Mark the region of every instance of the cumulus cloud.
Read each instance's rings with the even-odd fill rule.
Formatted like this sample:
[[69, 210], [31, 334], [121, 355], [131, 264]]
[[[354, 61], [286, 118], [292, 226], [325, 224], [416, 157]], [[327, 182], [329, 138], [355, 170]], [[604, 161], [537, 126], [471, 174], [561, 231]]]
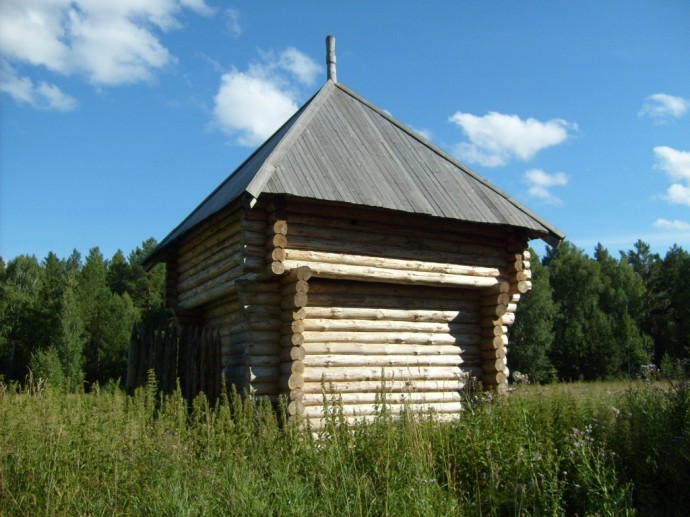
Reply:
[[677, 220], [670, 220], [659, 218], [654, 222], [654, 226], [660, 228], [680, 231], [683, 232], [690, 232], [690, 223], [685, 221]]
[[241, 145], [251, 147], [261, 143], [280, 127], [298, 108], [297, 102], [300, 95], [300, 85], [309, 85], [313, 83], [319, 70], [318, 65], [310, 58], [294, 48], [288, 48], [276, 56], [270, 53], [264, 55], [262, 62], [252, 64], [246, 72], [234, 69], [222, 75], [218, 92], [214, 99], [214, 122], [222, 131], [231, 136]]
[[[183, 9], [190, 9], [201, 15], [211, 15], [214, 11], [202, 0], [134, 0], [120, 1], [98, 0], [3, 0], [0, 4], [0, 46], [7, 61], [28, 70], [39, 67], [64, 76], [83, 75], [94, 85], [105, 86], [151, 81], [157, 72], [174, 63], [174, 58], [159, 40], [158, 33], [182, 28], [178, 17]], [[59, 88], [53, 84], [42, 88], [44, 97], [53, 98], [53, 102], [60, 103]], [[32, 79], [16, 76], [24, 84]], [[35, 88], [40, 96], [41, 85]]]
[[557, 205], [562, 205], [561, 199], [551, 193], [549, 189], [558, 186], [564, 186], [568, 184], [569, 180], [568, 176], [562, 172], [558, 172], [550, 174], [540, 169], [531, 169], [525, 172], [523, 179], [528, 185], [528, 189], [529, 195], [550, 204]]
[[690, 152], [677, 150], [667, 146], [659, 146], [654, 148], [654, 152], [656, 161], [655, 167], [665, 172], [674, 183], [667, 189], [667, 193], [665, 197], [666, 201], [673, 204], [681, 204], [690, 206]]
[[55, 85], [51, 83], [41, 82], [37, 85], [28, 77], [19, 77], [13, 67], [6, 62], [0, 63], [0, 91], [5, 92], [15, 99], [15, 101], [21, 104], [27, 104], [38, 109], [58, 111], [70, 111], [77, 107], [77, 101], [71, 96], [63, 92]]
[[503, 166], [513, 159], [530, 160], [541, 150], [564, 142], [569, 136], [569, 130], [575, 130], [578, 126], [561, 119], [554, 119], [544, 122], [531, 118], [524, 120], [517, 116], [491, 112], [481, 117], [467, 113], [457, 112], [448, 119], [461, 128], [469, 140], [456, 145], [454, 151], [461, 159], [489, 167]]
[[653, 119], [656, 124], [663, 124], [674, 118], [679, 118], [685, 115], [690, 108], [690, 100], [680, 97], [662, 93], [659, 93], [648, 96], [645, 100], [641, 109], [638, 114], [641, 117], [648, 117]]

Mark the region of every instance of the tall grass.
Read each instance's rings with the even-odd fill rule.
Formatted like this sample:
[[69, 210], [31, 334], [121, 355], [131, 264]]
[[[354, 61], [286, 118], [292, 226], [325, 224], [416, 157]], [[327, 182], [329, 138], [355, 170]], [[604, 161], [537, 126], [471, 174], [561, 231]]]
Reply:
[[459, 420], [447, 424], [409, 413], [393, 419], [383, 407], [380, 416], [372, 424], [351, 429], [340, 424], [342, 414], [337, 405], [330, 407], [327, 425], [318, 435], [286, 422], [284, 404], [275, 406], [232, 395], [222, 398], [213, 408], [202, 395], [189, 406], [178, 393], [160, 398], [153, 380], [131, 398], [112, 385], [90, 394], [68, 394], [41, 384], [21, 390], [14, 386], [0, 386], [0, 515], [546, 515], [683, 515], [689, 504], [687, 489], [690, 483], [690, 391], [688, 384], [616, 386], [611, 390], [579, 385], [581, 391], [524, 387], [508, 397], [489, 401], [468, 395], [465, 412]]

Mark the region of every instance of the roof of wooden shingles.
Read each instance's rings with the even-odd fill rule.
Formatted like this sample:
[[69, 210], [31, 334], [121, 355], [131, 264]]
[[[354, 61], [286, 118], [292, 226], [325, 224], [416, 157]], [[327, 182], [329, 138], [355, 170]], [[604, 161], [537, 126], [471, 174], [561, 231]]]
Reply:
[[257, 199], [262, 194], [279, 194], [422, 214], [468, 222], [510, 226], [526, 229], [532, 237], [539, 237], [552, 244], [560, 243], [564, 234], [458, 161], [342, 84], [329, 80], [317, 93], [243, 163], [178, 226], [165, 238], [148, 258], [147, 262], [154, 262], [162, 251], [197, 225], [246, 193]]

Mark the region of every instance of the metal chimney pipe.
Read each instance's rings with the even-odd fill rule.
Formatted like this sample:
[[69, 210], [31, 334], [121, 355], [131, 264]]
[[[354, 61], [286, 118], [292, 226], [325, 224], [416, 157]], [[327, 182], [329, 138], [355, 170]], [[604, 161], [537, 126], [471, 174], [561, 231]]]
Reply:
[[337, 83], [336, 68], [335, 39], [333, 35], [328, 35], [326, 39], [327, 55], [327, 79]]

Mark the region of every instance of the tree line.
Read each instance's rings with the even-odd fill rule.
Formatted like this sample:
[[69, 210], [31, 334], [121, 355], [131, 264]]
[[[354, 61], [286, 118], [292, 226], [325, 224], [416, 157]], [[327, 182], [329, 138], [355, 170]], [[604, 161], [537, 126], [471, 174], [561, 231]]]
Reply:
[[160, 265], [147, 272], [142, 268], [141, 261], [156, 245], [155, 239], [149, 239], [126, 256], [119, 250], [109, 259], [105, 258], [98, 247], [92, 248], [84, 260], [76, 249], [67, 259], [61, 259], [51, 252], [40, 264], [35, 256], [21, 255], [6, 263], [0, 257], [0, 379], [23, 381], [30, 372], [34, 377], [47, 379], [53, 384], [76, 388], [86, 383], [104, 383], [112, 379], [124, 380], [130, 336], [134, 324], [156, 318], [162, 311], [165, 273], [164, 266]]
[[[532, 253], [533, 289], [519, 301], [515, 324], [510, 330], [509, 363], [511, 370], [520, 372], [539, 382], [559, 380], [590, 380], [638, 376], [641, 372], [658, 369], [676, 372], [690, 361], [690, 254], [675, 244], [663, 257], [650, 251], [650, 246], [642, 240], [616, 258], [600, 245], [596, 246], [593, 259], [566, 240], [558, 249], [548, 248], [542, 262]], [[156, 245], [155, 239], [148, 239], [127, 256], [119, 250], [107, 260], [97, 247], [90, 250], [84, 260], [76, 250], [64, 260], [51, 253], [40, 263], [35, 256], [20, 255], [6, 263], [0, 257], [0, 379], [24, 381], [29, 373], [47, 379], [52, 383], [75, 388], [95, 382], [104, 383], [112, 379], [124, 379], [130, 335], [134, 325], [157, 320], [163, 312], [164, 265], [159, 265], [147, 272], [141, 265], [142, 260]]]
[[558, 249], [548, 248], [542, 262], [535, 257], [532, 262], [533, 288], [518, 303], [515, 325], [510, 329], [509, 364], [512, 370], [528, 374], [529, 378], [541, 382], [553, 380], [593, 380], [640, 376], [661, 371], [668, 376], [687, 375], [690, 364], [690, 254], [676, 244], [668, 250], [664, 257], [650, 251], [650, 245], [638, 239], [632, 249], [613, 257], [601, 244], [597, 245], [592, 258], [566, 240]]

